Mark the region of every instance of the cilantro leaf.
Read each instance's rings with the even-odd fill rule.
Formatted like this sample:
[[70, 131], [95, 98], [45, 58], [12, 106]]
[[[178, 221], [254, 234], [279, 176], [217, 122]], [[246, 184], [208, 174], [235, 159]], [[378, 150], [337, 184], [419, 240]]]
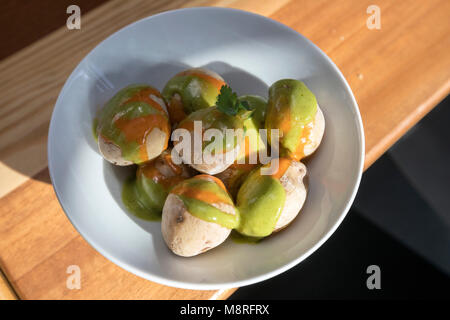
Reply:
[[238, 99], [237, 98], [237, 94], [233, 92], [231, 88], [227, 85], [223, 85], [220, 90], [220, 94], [218, 95], [216, 104], [219, 110], [224, 113], [230, 115], [236, 115], [237, 113], [236, 107], [235, 107]]
[[240, 101], [237, 96], [228, 85], [223, 85], [220, 90], [220, 94], [218, 95], [216, 104], [219, 110], [224, 113], [231, 116], [240, 116], [244, 118], [248, 118], [251, 114], [253, 110], [247, 101]]

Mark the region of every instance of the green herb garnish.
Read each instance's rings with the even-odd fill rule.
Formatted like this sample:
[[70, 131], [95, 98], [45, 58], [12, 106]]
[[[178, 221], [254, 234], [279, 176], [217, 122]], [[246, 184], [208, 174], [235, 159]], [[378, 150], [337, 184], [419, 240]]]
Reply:
[[253, 111], [247, 101], [240, 101], [236, 93], [232, 91], [230, 87], [226, 85], [223, 85], [220, 90], [220, 94], [218, 95], [216, 104], [219, 111], [231, 116], [238, 116], [243, 119], [247, 118], [251, 115]]

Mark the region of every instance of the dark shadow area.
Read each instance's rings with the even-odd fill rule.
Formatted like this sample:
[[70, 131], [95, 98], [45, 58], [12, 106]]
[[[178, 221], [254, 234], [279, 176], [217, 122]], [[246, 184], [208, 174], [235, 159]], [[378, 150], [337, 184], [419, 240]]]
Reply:
[[68, 6], [75, 4], [79, 6], [83, 15], [107, 1], [108, 0], [79, 0], [75, 1], [69, 0], [60, 0], [56, 1], [52, 0], [30, 1], [2, 0], [0, 6], [0, 28], [2, 36], [2, 40], [0, 43], [0, 59], [3, 59], [21, 49], [27, 46], [63, 26], [64, 26], [69, 15], [66, 12]]
[[367, 172], [354, 205], [363, 216], [395, 239], [444, 272], [450, 275], [450, 227], [442, 216], [432, 208], [432, 203], [427, 202], [421, 193], [417, 191], [404, 175], [389, 153], [376, 162], [371, 169]]
[[365, 174], [355, 206], [363, 216], [448, 275], [450, 275], [450, 145], [450, 131], [448, 124], [450, 117], [450, 98], [443, 101], [401, 139], [379, 160]]
[[221, 75], [224, 79], [227, 84], [239, 95], [258, 95], [263, 97], [267, 99], [268, 95], [268, 85], [261, 80], [255, 76], [242, 69], [235, 67], [223, 62], [215, 61], [202, 66], [202, 68], [206, 68], [214, 71]]
[[[450, 170], [448, 165], [450, 157], [450, 131], [448, 124], [450, 117], [450, 98], [442, 102], [411, 130], [382, 157], [373, 164], [364, 174], [353, 208], [332, 237], [310, 257], [294, 268], [279, 276], [261, 283], [241, 288], [230, 299], [429, 299], [434, 298], [449, 299], [450, 273], [450, 228], [448, 222], [450, 218]], [[369, 265], [378, 265], [381, 271], [381, 290], [369, 290], [365, 284], [369, 275], [366, 271]]]
[[[240, 288], [231, 296], [231, 300], [244, 299], [374, 299], [419, 298], [424, 299], [449, 297], [448, 289], [450, 282], [448, 277], [433, 267], [362, 217], [353, 209], [338, 229], [327, 242], [307, 259], [292, 269], [272, 279], [250, 286]], [[369, 275], [366, 271], [369, 265], [379, 265], [381, 272], [381, 290], [369, 290], [365, 284]]]

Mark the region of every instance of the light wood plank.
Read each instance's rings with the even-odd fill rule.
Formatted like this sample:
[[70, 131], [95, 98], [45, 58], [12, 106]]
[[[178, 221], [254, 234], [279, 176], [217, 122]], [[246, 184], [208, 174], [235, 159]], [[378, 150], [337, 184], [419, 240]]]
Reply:
[[0, 300], [16, 300], [18, 299], [17, 296], [9, 284], [8, 280], [0, 270]]

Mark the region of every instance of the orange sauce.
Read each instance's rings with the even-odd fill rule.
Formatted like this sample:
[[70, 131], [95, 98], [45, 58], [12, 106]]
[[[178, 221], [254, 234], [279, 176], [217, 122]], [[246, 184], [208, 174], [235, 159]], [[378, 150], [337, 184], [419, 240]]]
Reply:
[[161, 105], [151, 98], [150, 95], [153, 95], [157, 97], [162, 99], [161, 95], [158, 90], [157, 90], [153, 88], [145, 88], [134, 95], [128, 100], [123, 103], [123, 105], [132, 102], [144, 102], [150, 105], [158, 110], [164, 114], [166, 114], [166, 112], [161, 106]]
[[249, 136], [245, 136], [244, 145], [243, 144], [245, 159], [245, 163], [240, 164], [237, 160], [230, 166], [230, 169], [238, 171], [250, 171], [258, 165], [259, 160], [258, 159], [259, 155], [260, 154], [256, 153], [256, 164], [250, 164], [250, 138]]
[[[287, 112], [287, 114], [285, 111], [284, 116], [279, 124], [280, 132], [280, 134], [287, 133], [291, 128], [291, 124], [290, 113]], [[281, 112], [280, 114], [282, 114]]]
[[272, 177], [279, 180], [285, 173], [291, 164], [293, 160], [294, 159], [286, 158], [279, 158], [279, 164], [278, 169], [274, 174], [273, 172]]
[[153, 161], [149, 163], [138, 168], [137, 175], [138, 176], [141, 174], [157, 183], [160, 183], [165, 189], [169, 189], [185, 179], [185, 178], [181, 176], [181, 172], [173, 176], [168, 177], [168, 176], [163, 175], [155, 166]]
[[170, 125], [167, 120], [165, 116], [158, 114], [154, 114], [145, 116], [132, 119], [119, 118], [115, 122], [116, 127], [124, 134], [126, 139], [131, 142], [134, 141], [139, 145], [139, 158], [143, 161], [148, 160], [148, 155], [147, 153], [145, 140], [148, 133], [154, 128], [158, 128], [166, 134], [166, 139], [164, 149], [166, 149], [168, 145], [168, 141], [170, 134]]
[[243, 170], [251, 170], [256, 166], [259, 161], [259, 154], [260, 153], [256, 152], [256, 164], [250, 164], [250, 138], [249, 136], [245, 136], [244, 145], [245, 163], [243, 164], [238, 164], [237, 161], [232, 165]]
[[207, 180], [217, 183], [224, 191], [227, 191], [225, 186], [221, 180], [216, 177], [209, 175], [205, 174], [202, 174], [195, 176], [195, 178]]
[[[245, 163], [238, 163], [237, 159], [230, 167], [230, 168], [235, 170], [250, 171], [258, 164], [251, 164], [249, 163], [250, 151], [250, 145], [249, 136], [245, 136], [244, 144], [243, 149], [244, 147]], [[258, 152], [256, 155], [257, 159], [257, 163], [258, 161]]]
[[[215, 192], [207, 190], [203, 190], [195, 188], [186, 184], [178, 184], [171, 192], [171, 193], [184, 196], [189, 198], [198, 200], [209, 204], [216, 203], [224, 203], [231, 204], [228, 199], [221, 196]], [[199, 175], [194, 178], [202, 179], [215, 182], [222, 188], [226, 191], [225, 187], [222, 182], [218, 179], [214, 177], [207, 175]]]
[[257, 166], [259, 165], [257, 164], [253, 164], [247, 163], [247, 162], [243, 164], [240, 164], [236, 162], [229, 167], [236, 170], [245, 171], [250, 171]]
[[219, 90], [220, 90], [223, 85], [227, 85], [226, 84], [223, 80], [218, 79], [203, 72], [198, 70], [187, 70], [178, 74], [177, 76], [185, 76], [190, 75], [198, 77], [203, 79], [209, 82], [213, 85]]
[[245, 136], [244, 143], [244, 152], [246, 159], [246, 163], [248, 159], [250, 154], [250, 138], [249, 136]]
[[178, 165], [173, 162], [171, 154], [169, 152], [164, 154], [164, 159], [167, 164], [176, 175], [181, 175], [183, 171], [181, 166]]
[[109, 144], [114, 144], [114, 142], [110, 139], [105, 136], [99, 132], [98, 135], [102, 137], [105, 142]]
[[186, 116], [181, 99], [176, 97], [174, 94], [168, 104], [168, 111], [170, 119], [172, 124], [178, 123], [187, 117]]
[[303, 158], [305, 157], [304, 151], [305, 145], [309, 143], [310, 141], [310, 137], [312, 129], [312, 126], [308, 125], [305, 125], [302, 131], [302, 134], [296, 149], [294, 153], [290, 156], [296, 160], [299, 161]]
[[195, 131], [194, 130], [194, 121], [188, 119], [188, 120], [185, 121], [181, 123], [178, 127], [178, 128], [182, 128], [187, 130], [191, 132]]

